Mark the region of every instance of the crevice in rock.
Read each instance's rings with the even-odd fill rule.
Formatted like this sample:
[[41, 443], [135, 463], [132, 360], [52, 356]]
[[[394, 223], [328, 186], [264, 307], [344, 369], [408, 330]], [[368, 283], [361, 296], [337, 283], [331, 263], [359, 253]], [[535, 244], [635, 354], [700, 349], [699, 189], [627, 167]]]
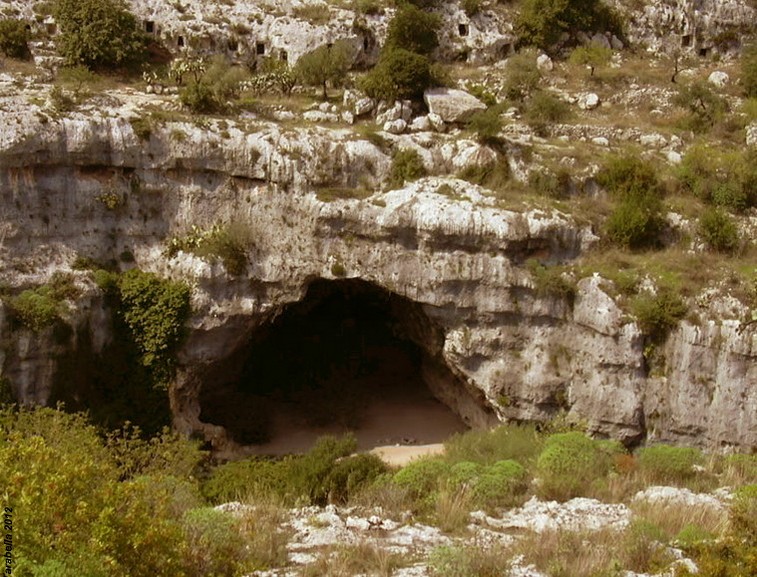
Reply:
[[[279, 454], [306, 450], [321, 434], [354, 431], [361, 448], [390, 444], [439, 443], [455, 432], [491, 423], [493, 417], [482, 394], [477, 395], [443, 361], [444, 332], [429, 319], [421, 305], [363, 280], [350, 279], [329, 281], [320, 279], [311, 282], [303, 299], [282, 308], [254, 330], [245, 344], [203, 375], [199, 387], [199, 419], [204, 429], [214, 431], [216, 449], [222, 446], [223, 452]], [[218, 443], [218, 426], [225, 432]]]

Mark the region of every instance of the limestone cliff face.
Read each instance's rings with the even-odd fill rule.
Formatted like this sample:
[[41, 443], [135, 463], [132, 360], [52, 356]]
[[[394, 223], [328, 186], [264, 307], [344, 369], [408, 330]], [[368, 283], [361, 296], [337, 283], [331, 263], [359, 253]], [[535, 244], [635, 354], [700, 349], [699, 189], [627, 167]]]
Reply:
[[[16, 129], [0, 132], [0, 190], [3, 226], [2, 279], [13, 287], [43, 282], [53, 270], [68, 270], [76, 257], [133, 260], [137, 266], [193, 284], [193, 311], [187, 340], [180, 353], [180, 369], [170, 391], [175, 423], [181, 430], [201, 432], [221, 451], [231, 443], [223, 428], [200, 420], [200, 389], [239, 373], [238, 355], [253, 333], [302, 296], [315, 279], [359, 278], [415, 304], [405, 316], [405, 331], [427, 354], [425, 377], [432, 391], [473, 426], [509, 419], [543, 421], [562, 411], [586, 421], [593, 432], [631, 441], [647, 437], [704, 445], [757, 446], [757, 332], [739, 324], [740, 304], [701, 302], [699, 325], [683, 322], [664, 345], [665, 368], [651, 374], [645, 362], [643, 335], [606, 292], [599, 276], [579, 280], [574, 296], [540, 291], [523, 263], [534, 256], [545, 262], [567, 262], [577, 257], [596, 239], [589, 230], [557, 211], [510, 210], [483, 189], [455, 179], [430, 177], [393, 191], [364, 198], [322, 202], [315, 194], [326, 186], [378, 188], [390, 168], [387, 153], [345, 131], [281, 127], [264, 123], [198, 127], [183, 123], [156, 124], [147, 140], [136, 137], [125, 108], [108, 114], [49, 118], [33, 107], [24, 114], [4, 113], [3, 123]], [[82, 346], [96, 356], [112, 337], [106, 310], [91, 279], [77, 272], [84, 294], [69, 313], [70, 333], [12, 328], [0, 314], [1, 372], [22, 402], [47, 402], [60, 360]], [[220, 263], [212, 264], [182, 252], [170, 258], [165, 253], [167, 239], [218, 223], [231, 223], [247, 231], [249, 265], [244, 276], [230, 277]], [[451, 167], [483, 148], [466, 140], [418, 137], [399, 137], [396, 144], [420, 149], [430, 168]]]

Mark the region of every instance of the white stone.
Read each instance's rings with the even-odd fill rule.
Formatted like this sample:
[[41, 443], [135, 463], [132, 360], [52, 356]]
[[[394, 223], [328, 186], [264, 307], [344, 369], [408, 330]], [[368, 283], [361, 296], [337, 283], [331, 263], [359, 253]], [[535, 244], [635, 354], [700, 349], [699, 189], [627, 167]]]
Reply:
[[329, 112], [324, 112], [320, 110], [310, 110], [303, 113], [303, 118], [309, 121], [319, 123], [336, 123], [340, 121], [339, 116], [333, 113]]
[[722, 71], [713, 71], [708, 78], [708, 82], [713, 85], [720, 88], [724, 88], [729, 81], [729, 75]]
[[361, 116], [365, 115], [369, 113], [374, 109], [376, 104], [374, 100], [370, 98], [366, 97], [358, 100], [354, 103], [353, 111], [355, 116]]
[[614, 301], [602, 288], [602, 283], [607, 282], [597, 275], [580, 280], [577, 286], [578, 289], [573, 311], [574, 321], [579, 324], [590, 328], [602, 334], [609, 335], [617, 334], [623, 322], [624, 313]]
[[599, 146], [608, 147], [609, 145], [609, 141], [606, 137], [598, 136], [600, 137], [595, 137], [591, 139], [591, 142], [595, 145]]
[[354, 124], [355, 120], [355, 118], [352, 112], [346, 110], [341, 113], [341, 117], [342, 121], [348, 124]]
[[747, 146], [753, 147], [757, 147], [757, 122], [751, 122], [746, 128], [746, 137], [745, 141]]
[[552, 59], [546, 54], [542, 54], [537, 57], [537, 68], [542, 72], [549, 72], [553, 70], [554, 66]]
[[682, 158], [681, 154], [676, 151], [672, 150], [668, 150], [666, 153], [666, 158], [669, 163], [674, 165], [678, 165], [682, 162]]
[[437, 132], [443, 132], [447, 129], [444, 121], [440, 115], [433, 113], [428, 113], [427, 117], [432, 129]]
[[613, 35], [612, 36], [610, 40], [611, 47], [615, 50], [623, 50], [624, 46], [624, 44], [617, 36]]
[[644, 134], [640, 136], [639, 141], [642, 146], [653, 148], [662, 148], [667, 145], [667, 141], [664, 136], [658, 133], [654, 133], [652, 134]]
[[411, 132], [425, 132], [431, 130], [432, 126], [430, 121], [427, 115], [423, 115], [415, 118], [412, 121], [409, 128]]
[[591, 110], [595, 109], [599, 106], [600, 102], [599, 96], [595, 93], [585, 93], [580, 96], [578, 100], [578, 105], [580, 109], [587, 110]]
[[424, 93], [424, 100], [430, 112], [439, 115], [445, 122], [452, 123], [463, 122], [476, 112], [486, 109], [486, 105], [477, 98], [467, 92], [458, 89], [442, 88], [427, 89]]
[[392, 134], [402, 134], [406, 130], [407, 126], [407, 122], [400, 118], [395, 120], [386, 122], [383, 125], [383, 130]]

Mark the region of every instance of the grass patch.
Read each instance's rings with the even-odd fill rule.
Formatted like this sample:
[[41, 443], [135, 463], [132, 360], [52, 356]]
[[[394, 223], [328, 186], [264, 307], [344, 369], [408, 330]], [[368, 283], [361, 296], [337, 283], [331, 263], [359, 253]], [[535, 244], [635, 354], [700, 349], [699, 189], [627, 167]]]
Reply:
[[332, 202], [338, 200], [349, 200], [354, 199], [361, 200], [370, 197], [374, 192], [370, 190], [362, 187], [321, 187], [316, 190], [316, 198], [322, 202]]

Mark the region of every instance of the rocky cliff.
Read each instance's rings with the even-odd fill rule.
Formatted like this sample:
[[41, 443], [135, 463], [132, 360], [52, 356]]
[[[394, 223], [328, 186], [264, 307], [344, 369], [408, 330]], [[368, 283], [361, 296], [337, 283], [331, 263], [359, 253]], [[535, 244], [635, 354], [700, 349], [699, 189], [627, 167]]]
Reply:
[[[591, 432], [635, 442], [650, 438], [713, 446], [754, 447], [757, 443], [757, 331], [742, 323], [746, 310], [717, 296], [701, 304], [698, 325], [683, 321], [663, 346], [664, 363], [650, 374], [640, 330], [607, 292], [607, 284], [596, 275], [576, 280], [572, 292], [540, 288], [524, 262], [567, 263], [579, 257], [596, 239], [589, 227], [554, 209], [510, 208], [487, 190], [452, 177], [432, 176], [387, 192], [379, 192], [391, 164], [386, 151], [344, 129], [289, 126], [245, 120], [198, 125], [176, 121], [157, 123], [140, 139], [130, 121], [135, 95], [113, 94], [106, 106], [53, 117], [38, 105], [14, 109], [15, 96], [4, 99], [0, 155], [3, 232], [2, 276], [7, 286], [20, 287], [44, 283], [55, 270], [69, 271], [76, 258], [113, 259], [191, 283], [193, 294], [188, 336], [180, 351], [178, 375], [169, 390], [175, 425], [185, 432], [202, 433], [219, 451], [237, 446], [222, 425], [201, 420], [203, 392], [238, 379], [248, 344], [292, 304], [304, 300], [314, 282], [357, 280], [393, 303], [388, 311], [406, 338], [421, 351], [424, 381], [432, 392], [473, 427], [503, 420], [545, 421], [561, 412], [586, 421]], [[88, 272], [74, 272], [83, 293], [65, 316], [71, 332], [13, 327], [1, 313], [2, 373], [21, 402], [49, 402], [61, 359], [73, 359], [83, 348], [95, 362], [113, 336], [105, 305]], [[221, 223], [246, 231], [246, 271], [231, 276], [220, 262], [213, 264], [185, 252], [167, 256], [167, 241]], [[485, 155], [487, 148], [458, 136], [387, 136], [395, 147], [414, 147], [423, 152], [428, 167], [440, 173]], [[325, 199], [323, 192], [367, 187], [363, 198]]]

